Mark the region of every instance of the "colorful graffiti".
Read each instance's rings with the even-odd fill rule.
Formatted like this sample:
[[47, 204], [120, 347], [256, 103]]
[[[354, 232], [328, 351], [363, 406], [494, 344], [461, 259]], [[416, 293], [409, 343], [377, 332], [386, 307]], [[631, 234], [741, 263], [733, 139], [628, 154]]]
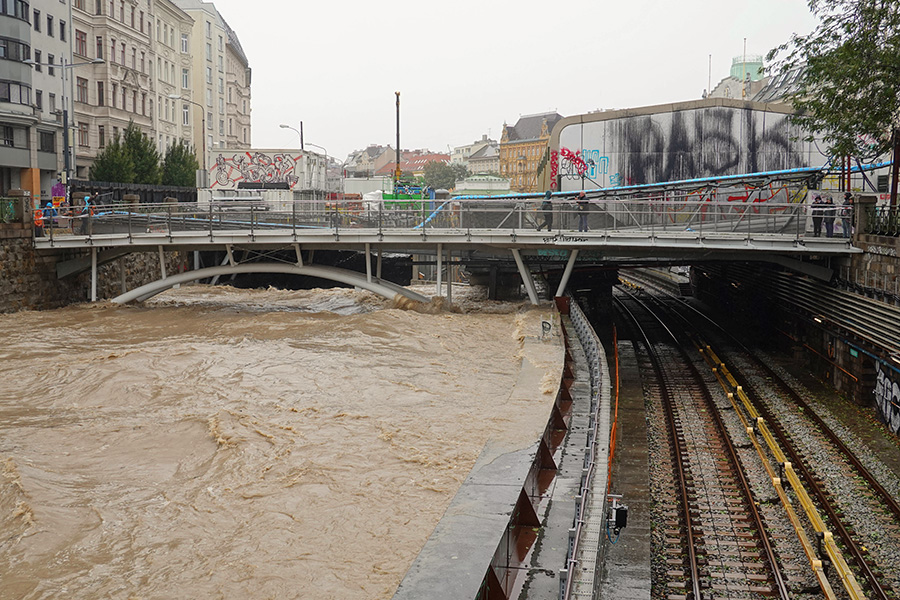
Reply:
[[216, 158], [216, 164], [212, 171], [211, 188], [228, 189], [236, 189], [240, 182], [261, 183], [265, 184], [278, 183], [286, 183], [292, 189], [300, 180], [298, 169], [302, 155], [292, 156], [286, 153], [279, 153], [269, 154], [261, 152], [244, 152], [234, 154], [229, 158], [220, 153]]
[[900, 435], [900, 379], [895, 372], [880, 363], [876, 363], [876, 386], [874, 392], [876, 405], [880, 415], [887, 427], [892, 433]]

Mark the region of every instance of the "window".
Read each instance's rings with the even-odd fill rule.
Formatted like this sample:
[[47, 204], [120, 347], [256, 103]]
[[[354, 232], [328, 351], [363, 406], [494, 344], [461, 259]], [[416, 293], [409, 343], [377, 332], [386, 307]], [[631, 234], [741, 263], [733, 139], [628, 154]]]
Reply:
[[76, 80], [76, 101], [83, 103], [88, 103], [88, 80], [84, 78], [78, 77]]
[[117, 95], [118, 87], [116, 83], [113, 83], [111, 89], [111, 106], [116, 109]]
[[219, 135], [224, 135], [225, 128], [223, 119], [219, 119]]
[[54, 19], [52, 15], [47, 15], [47, 32], [48, 36], [53, 37]]
[[218, 49], [219, 51], [223, 51], [224, 47], [223, 40], [223, 36], [219, 35], [218, 38]]
[[220, 72], [224, 72], [223, 58], [220, 54], [217, 58], [218, 67], [218, 71]]
[[190, 84], [189, 69], [183, 67], [182, 72], [182, 89], [190, 89]]
[[[208, 130], [212, 130], [213, 124], [213, 115], [211, 111], [208, 111], [207, 114], [206, 124]], [[210, 146], [212, 146], [212, 140], [210, 135]]]
[[137, 67], [137, 52], [136, 48], [132, 47], [131, 63], [132, 69], [136, 69]]
[[45, 132], [41, 131], [39, 134], [39, 145], [38, 150], [42, 152], [48, 152], [52, 153], [55, 152], [55, 132]]
[[133, 91], [132, 104], [132, 112], [137, 113], [138, 91], [136, 90]]
[[79, 9], [84, 10], [84, 0], [75, 0], [74, 4], [75, 8]]
[[75, 30], [75, 53], [81, 55], [87, 57], [87, 35], [85, 31]]
[[[37, 73], [42, 71], [42, 67], [39, 63], [41, 62], [42, 54], [40, 50], [34, 50], [34, 60], [36, 64], [34, 65], [34, 69]], [[3, 40], [0, 40], [0, 57], [6, 57], [5, 48], [3, 44]]]
[[135, 8], [133, 5], [130, 9], [130, 26], [135, 29]]
[[14, 147], [14, 131], [12, 127], [8, 126], [3, 126], [0, 129], [0, 142], [3, 146]]
[[50, 94], [49, 95], [49, 110], [51, 113], [56, 111], [56, 95], [52, 93]]
[[140, 10], [139, 17], [139, 29], [141, 33], [144, 33], [144, 12]]
[[212, 84], [213, 73], [212, 68], [208, 66], [207, 68], [206, 66], [206, 83], [208, 84]]
[[186, 126], [190, 124], [190, 110], [188, 104], [182, 104], [182, 117], [183, 125]]
[[102, 0], [96, 0], [95, 5], [95, 14], [98, 15], [102, 15]]
[[189, 39], [188, 34], [182, 32], [181, 37], [181, 52], [186, 54], [189, 53]]
[[140, 70], [143, 74], [145, 71], [145, 53], [141, 51]]
[[120, 47], [120, 63], [124, 66], [126, 63], [126, 47], [125, 42], [121, 42]]
[[42, 110], [43, 107], [42, 92], [41, 90], [36, 90], [35, 93], [35, 105], [38, 110]]
[[66, 41], [66, 23], [67, 22], [60, 20], [59, 25], [59, 39], [62, 41]]
[[102, 36], [96, 36], [96, 57], [102, 60], [104, 52], [103, 51], [104, 45]]
[[207, 88], [206, 91], [206, 103], [208, 107], [212, 107], [213, 105], [213, 98], [211, 89]]
[[109, 56], [112, 63], [116, 63], [116, 49], [117, 45], [115, 39], [111, 39]]
[[205, 22], [206, 38], [211, 40], [212, 36], [212, 27], [211, 22], [207, 21]]
[[229, 117], [228, 122], [228, 135], [231, 136], [233, 135], [233, 119]]
[[206, 43], [206, 59], [208, 62], [212, 62], [212, 47], [210, 43]]
[[170, 108], [169, 99], [164, 99], [165, 107], [164, 116], [165, 114], [165, 120], [168, 121], [170, 120]]
[[53, 66], [51, 66], [55, 63], [55, 59], [53, 54], [48, 54], [47, 62], [48, 62], [50, 66], [48, 66], [48, 74], [52, 76], [54, 75], [55, 70]]
[[98, 125], [98, 148], [105, 148], [105, 125]]
[[219, 114], [224, 114], [224, 99], [221, 97], [219, 97], [219, 103], [218, 101], [219, 107]]
[[97, 106], [105, 106], [105, 96], [104, 81], [98, 81], [97, 84], [98, 99]]
[[33, 23], [34, 25], [34, 29], [37, 33], [41, 31], [41, 12], [36, 9], [33, 11], [34, 19]]
[[87, 123], [78, 123], [78, 142], [80, 146], [85, 147], [89, 147], [89, 132]]
[[224, 94], [224, 79], [220, 77], [218, 80], [218, 91], [220, 95]]
[[124, 0], [120, 0], [119, 21], [124, 24], [125, 22]]
[[147, 115], [146, 108], [147, 110], [147, 95], [146, 93], [142, 93], [141, 104], [141, 114], [145, 116]]

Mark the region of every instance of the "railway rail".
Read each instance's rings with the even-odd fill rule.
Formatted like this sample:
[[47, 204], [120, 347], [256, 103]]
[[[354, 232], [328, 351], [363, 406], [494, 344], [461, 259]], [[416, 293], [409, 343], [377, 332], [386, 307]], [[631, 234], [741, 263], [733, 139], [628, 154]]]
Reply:
[[[673, 593], [668, 597], [719, 598], [790, 597], [764, 521], [738, 455], [707, 386], [691, 360], [680, 348], [675, 335], [645, 306], [639, 307], [645, 316], [640, 317], [626, 305], [640, 306], [636, 298], [618, 299], [622, 311], [628, 315], [638, 336], [642, 339], [646, 358], [651, 363], [658, 384], [653, 387], [658, 393], [667, 418], [673, 467], [670, 502], [665, 508], [666, 522], [667, 586]], [[662, 337], [671, 337], [675, 345], [663, 345]]]
[[[888, 546], [900, 544], [896, 523], [900, 518], [900, 505], [841, 438], [779, 374], [735, 337], [690, 305], [669, 292], [663, 291], [668, 297], [667, 305], [676, 304], [675, 312], [688, 328], [698, 332], [689, 334], [747, 425], [749, 435], [763, 438], [768, 449], [760, 454], [761, 459], [773, 461], [779, 471], [771, 478], [776, 488], [783, 481], [789, 484], [806, 513], [817, 543], [814, 555], [804, 545], [813, 568], [827, 554], [828, 563], [834, 566], [848, 595], [852, 598], [877, 598], [883, 600], [898, 597], [865, 546], [882, 547], [860, 533], [843, 510], [849, 504], [863, 504], [854, 511], [880, 515], [880, 522], [893, 525], [877, 535], [889, 536]], [[840, 464], [844, 478], [858, 482], [854, 501], [829, 492], [824, 476], [810, 465], [814, 460], [819, 468]], [[815, 458], [810, 457], [810, 446], [802, 450], [793, 435], [800, 415], [810, 423], [805, 426], [815, 440]], [[709, 327], [714, 327], [717, 335], [725, 337], [737, 350], [717, 353], [699, 335], [708, 336]], [[781, 399], [781, 407], [792, 407], [792, 417], [776, 413], [773, 397]], [[781, 417], [791, 424], [789, 432]], [[849, 563], [844, 560], [844, 554], [849, 556]], [[806, 534], [798, 530], [801, 537]]]

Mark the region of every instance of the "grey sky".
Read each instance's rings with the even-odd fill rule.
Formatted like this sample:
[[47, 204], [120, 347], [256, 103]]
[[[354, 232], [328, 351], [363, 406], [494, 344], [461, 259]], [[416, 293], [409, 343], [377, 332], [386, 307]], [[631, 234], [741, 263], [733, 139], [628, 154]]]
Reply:
[[520, 115], [555, 110], [565, 116], [601, 109], [624, 108], [697, 99], [708, 84], [711, 53], [713, 86], [729, 73], [733, 57], [742, 55], [745, 37], [748, 54], [761, 54], [789, 39], [791, 33], [809, 33], [816, 24], [804, 0], [641, 0], [549, 2], [530, 0], [455, 0], [447, 3], [404, 0], [321, 2], [304, 0], [214, 0], [218, 9], [238, 35], [252, 66], [252, 145], [257, 148], [297, 148], [298, 134], [278, 127], [282, 122], [297, 128], [303, 120], [305, 141], [325, 147], [330, 155], [343, 159], [349, 152], [372, 143], [393, 144], [395, 137], [395, 91], [401, 91], [401, 145], [405, 148], [427, 148], [437, 151], [473, 142], [486, 133], [499, 140], [504, 121], [513, 125]]

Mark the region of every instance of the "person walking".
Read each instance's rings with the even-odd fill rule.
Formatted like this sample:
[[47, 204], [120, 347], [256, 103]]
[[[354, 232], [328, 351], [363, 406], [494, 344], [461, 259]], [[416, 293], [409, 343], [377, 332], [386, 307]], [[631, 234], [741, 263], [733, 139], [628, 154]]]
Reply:
[[832, 197], [828, 196], [823, 209], [823, 220], [827, 238], [832, 238], [834, 231], [834, 223], [836, 216], [836, 212], [837, 208], [834, 204]]
[[822, 224], [824, 211], [824, 204], [825, 204], [820, 195], [815, 194], [811, 212], [813, 224], [813, 237], [821, 237]]
[[577, 197], [577, 209], [579, 220], [578, 232], [585, 232], [589, 231], [588, 224], [588, 218], [589, 204], [586, 198], [585, 191], [580, 191]]
[[542, 211], [543, 218], [543, 222], [537, 227], [537, 231], [541, 231], [546, 226], [548, 232], [552, 231], [553, 217], [553, 208], [551, 200], [552, 193], [549, 189], [545, 193], [544, 199], [540, 206], [540, 210]]
[[844, 193], [844, 200], [840, 212], [842, 223], [842, 234], [844, 238], [850, 238], [852, 233], [853, 205], [853, 199], [850, 191]]

